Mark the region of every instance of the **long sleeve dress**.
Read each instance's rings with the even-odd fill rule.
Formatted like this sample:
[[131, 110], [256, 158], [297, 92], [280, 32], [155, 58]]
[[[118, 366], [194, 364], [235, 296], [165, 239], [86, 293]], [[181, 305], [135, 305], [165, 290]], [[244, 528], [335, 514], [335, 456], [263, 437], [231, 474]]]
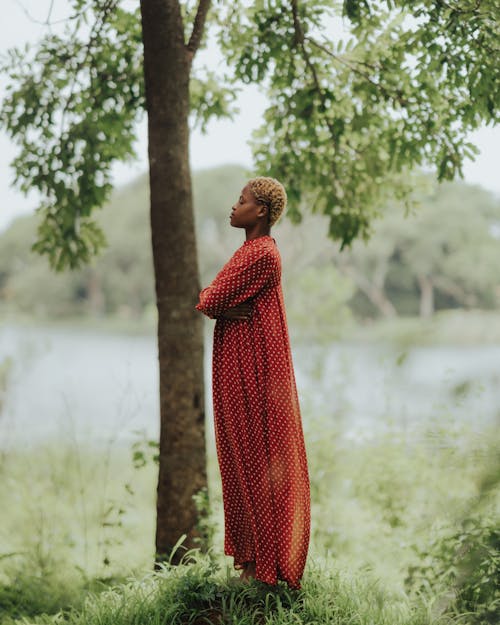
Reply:
[[[283, 579], [292, 588], [300, 588], [307, 555], [310, 535], [310, 487], [307, 460], [281, 284], [281, 257], [274, 238], [266, 235], [244, 242], [218, 274], [210, 285], [202, 290], [196, 308], [216, 321], [214, 330], [212, 370], [214, 421], [217, 454], [221, 474], [225, 529], [224, 553], [234, 557], [234, 569], [241, 569], [245, 562], [256, 561], [256, 579], [272, 585]], [[230, 320], [219, 317], [225, 310], [248, 300], [253, 301], [253, 313], [248, 320]]]

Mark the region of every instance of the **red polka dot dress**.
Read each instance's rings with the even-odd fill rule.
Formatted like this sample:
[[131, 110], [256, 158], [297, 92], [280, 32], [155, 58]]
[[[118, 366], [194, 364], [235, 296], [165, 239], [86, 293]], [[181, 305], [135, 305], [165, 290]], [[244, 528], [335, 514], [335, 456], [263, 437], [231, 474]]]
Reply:
[[[244, 242], [207, 288], [202, 290], [196, 308], [216, 321], [214, 331], [212, 371], [216, 447], [221, 475], [225, 526], [224, 552], [234, 557], [234, 568], [239, 569], [249, 560], [256, 563], [256, 578], [272, 585], [283, 579], [292, 588], [299, 588], [306, 561], [310, 535], [310, 488], [307, 461], [281, 284], [281, 257], [274, 238], [266, 235]], [[232, 320], [219, 317], [223, 311], [247, 300], [254, 304], [251, 318], [244, 320]]]

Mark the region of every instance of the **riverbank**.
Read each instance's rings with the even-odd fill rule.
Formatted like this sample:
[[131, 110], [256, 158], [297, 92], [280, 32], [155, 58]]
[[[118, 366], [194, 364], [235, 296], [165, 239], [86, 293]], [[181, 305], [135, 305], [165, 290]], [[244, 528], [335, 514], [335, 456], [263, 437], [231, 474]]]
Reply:
[[[438, 345], [475, 345], [500, 344], [500, 311], [451, 309], [437, 312], [429, 320], [418, 317], [398, 317], [387, 319], [367, 320], [363, 322], [352, 321], [339, 336], [339, 340], [360, 343], [393, 343], [399, 346]], [[77, 329], [98, 332], [150, 336], [155, 336], [157, 319], [155, 310], [151, 310], [141, 318], [132, 318], [116, 316], [103, 316], [99, 317], [87, 316], [56, 318], [34, 317], [24, 314], [0, 310], [0, 325], [14, 325], [30, 327], [41, 327]], [[213, 322], [206, 320], [207, 328], [213, 328]], [[290, 325], [290, 333], [294, 339], [295, 328]], [[311, 315], [310, 319], [313, 324], [315, 319]]]
[[408, 346], [415, 345], [473, 345], [500, 344], [500, 311], [451, 309], [435, 313], [433, 317], [426, 319], [418, 317], [398, 317], [390, 319], [384, 319], [353, 325], [346, 331], [343, 338], [361, 342], [385, 342]]

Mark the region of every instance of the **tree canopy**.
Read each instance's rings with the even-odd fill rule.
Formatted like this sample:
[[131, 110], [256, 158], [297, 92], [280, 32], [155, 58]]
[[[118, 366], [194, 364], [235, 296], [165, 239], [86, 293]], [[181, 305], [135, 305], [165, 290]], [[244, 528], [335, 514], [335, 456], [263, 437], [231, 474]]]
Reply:
[[[281, 178], [289, 193], [289, 217], [299, 222], [305, 206], [329, 216], [329, 236], [345, 245], [370, 234], [370, 225], [392, 196], [411, 202], [413, 183], [410, 173], [419, 167], [432, 168], [440, 181], [461, 174], [462, 163], [476, 151], [466, 138], [469, 131], [498, 119], [498, 0], [419, 0], [415, 1], [323, 0], [259, 0], [251, 3], [240, 1], [222, 2], [208, 10], [209, 1], [179, 3], [184, 22], [186, 46], [203, 35], [203, 15], [209, 36], [216, 40], [227, 62], [222, 75], [203, 65], [203, 53], [190, 76], [191, 117], [205, 129], [211, 117], [232, 115], [237, 84], [256, 82], [265, 90], [270, 101], [261, 127], [255, 131], [253, 146], [257, 171]], [[145, 108], [140, 10], [130, 11], [118, 0], [70, 0], [72, 13], [61, 35], [49, 31], [37, 45], [10, 50], [2, 67], [10, 76], [10, 86], [0, 114], [0, 122], [20, 147], [14, 163], [15, 181], [21, 190], [38, 189], [43, 199], [38, 211], [40, 218], [34, 250], [47, 255], [53, 268], [78, 267], [105, 245], [105, 238], [91, 213], [110, 196], [112, 163], [132, 157], [138, 119]]]

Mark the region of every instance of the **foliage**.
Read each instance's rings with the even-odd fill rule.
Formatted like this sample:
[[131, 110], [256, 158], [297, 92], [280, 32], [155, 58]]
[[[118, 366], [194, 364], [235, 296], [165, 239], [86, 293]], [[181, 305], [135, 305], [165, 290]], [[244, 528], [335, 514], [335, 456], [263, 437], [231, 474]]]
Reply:
[[158, 453], [159, 445], [158, 441], [154, 440], [147, 440], [143, 432], [142, 438], [135, 441], [131, 446], [132, 452], [132, 463], [135, 469], [140, 469], [148, 464], [148, 456], [150, 456], [149, 460], [158, 465], [159, 463], [159, 457]]
[[423, 319], [419, 317], [400, 317], [396, 319], [385, 319], [351, 326], [343, 335], [343, 339], [349, 339], [366, 344], [372, 343], [391, 344], [404, 348], [416, 345], [426, 345], [430, 346], [445, 345], [489, 345], [500, 344], [500, 315], [495, 311], [483, 311], [479, 310], [467, 311], [460, 309], [438, 311], [431, 319]]
[[25, 574], [57, 585], [62, 572], [70, 579], [73, 572], [85, 581], [91, 578], [102, 578], [128, 573], [130, 565], [138, 568], [147, 566], [152, 556], [152, 547], [145, 538], [152, 534], [154, 526], [154, 469], [150, 466], [139, 472], [134, 470], [130, 463], [129, 453], [125, 458], [113, 449], [113, 441], [109, 441], [104, 448], [89, 448], [68, 436], [64, 445], [38, 443], [35, 454], [31, 448], [4, 451], [1, 466], [0, 502], [10, 506], [8, 517], [4, 516], [0, 532], [1, 555], [12, 554], [1, 561], [0, 575], [12, 580]]
[[[54, 274], [29, 251], [29, 242], [35, 232], [35, 218], [27, 217], [16, 220], [8, 230], [0, 236], [0, 265], [4, 269], [0, 279], [0, 300], [5, 311], [22, 312], [38, 318], [65, 318], [86, 315], [97, 317], [108, 315], [138, 320], [145, 319], [154, 306], [153, 268], [149, 243], [150, 232], [147, 217], [147, 178], [143, 176], [114, 193], [97, 220], [111, 245], [87, 267], [70, 273]], [[351, 293], [346, 279], [336, 276], [334, 268], [323, 268], [318, 252], [329, 248], [328, 242], [320, 237], [323, 223], [312, 224], [298, 241], [294, 227], [285, 222], [276, 227], [276, 235], [282, 255], [284, 287], [287, 291], [287, 310], [302, 334], [328, 331], [336, 336], [342, 325], [340, 318], [347, 315], [345, 304]], [[230, 208], [245, 181], [244, 170], [238, 166], [226, 166], [194, 173], [194, 188], [197, 236], [203, 284], [207, 284], [242, 242], [242, 231], [229, 227], [228, 220]], [[304, 314], [297, 283], [304, 287], [323, 323], [311, 326]], [[329, 291], [325, 298], [325, 292], [332, 284], [333, 279], [338, 287]], [[338, 318], [334, 328], [329, 322], [332, 317]]]
[[[377, 224], [368, 243], [356, 241], [350, 250], [333, 256], [341, 271], [353, 278], [361, 292], [371, 297], [371, 309], [380, 314], [385, 312], [379, 302], [390, 301], [397, 313], [418, 313], [419, 278], [425, 277], [435, 292], [436, 308], [493, 308], [499, 303], [495, 293], [500, 293], [497, 268], [499, 251], [498, 230], [500, 223], [500, 205], [495, 197], [472, 185], [454, 184], [430, 185], [418, 195], [419, 208], [411, 216], [404, 218], [398, 205], [389, 205], [383, 218]], [[378, 299], [372, 296], [374, 292], [379, 295]]]
[[52, 571], [48, 575], [41, 576], [27, 569], [12, 569], [6, 581], [0, 583], [0, 625], [9, 625], [16, 619], [31, 617], [41, 614], [51, 614], [78, 609], [82, 607], [85, 595], [90, 592], [96, 595], [112, 586], [125, 580], [119, 577], [85, 579], [75, 571], [64, 571], [63, 573]]
[[74, 268], [86, 262], [106, 244], [103, 234], [91, 217], [92, 210], [103, 205], [111, 190], [111, 166], [117, 160], [123, 160], [132, 157], [138, 114], [144, 105], [140, 23], [137, 11], [130, 13], [120, 8], [116, 0], [72, 0], [74, 17], [66, 26], [63, 36], [48, 32], [35, 48], [11, 49], [3, 65], [3, 71], [9, 73], [10, 83], [0, 116], [5, 129], [20, 146], [20, 152], [12, 164], [16, 173], [15, 181], [24, 193], [36, 188], [44, 199], [38, 210], [41, 216], [33, 250], [48, 255], [52, 267], [59, 271], [68, 266]]
[[211, 501], [208, 488], [203, 486], [193, 497], [197, 512], [197, 517], [196, 530], [198, 534], [194, 541], [203, 553], [209, 552], [210, 557], [213, 557], [213, 552], [209, 550], [213, 543], [216, 529], [212, 512]]
[[352, 317], [346, 302], [353, 296], [354, 286], [349, 279], [341, 275], [333, 264], [326, 266], [309, 266], [300, 271], [292, 271], [293, 275], [288, 278], [289, 285], [287, 291], [287, 313], [288, 321], [297, 339], [318, 342], [324, 341], [328, 342], [338, 339]]
[[2, 412], [4, 400], [9, 383], [12, 371], [13, 365], [13, 360], [11, 356], [6, 356], [0, 362], [0, 416]]
[[113, 314], [124, 318], [139, 319], [147, 314], [154, 301], [153, 273], [147, 210], [147, 183], [145, 177], [140, 177], [137, 181], [116, 192], [97, 219], [98, 226], [102, 229], [110, 245], [99, 257], [93, 259], [89, 266], [70, 272], [54, 273], [28, 249], [36, 234], [36, 218], [32, 216], [19, 218], [1, 236], [0, 261], [3, 271], [0, 280], [1, 299], [5, 309], [28, 314], [35, 317], [48, 319], [88, 315], [96, 317]]
[[[426, 609], [420, 612], [420, 600], [432, 608], [444, 587], [437, 571], [447, 572], [444, 560], [432, 546], [435, 536], [461, 536], [460, 520], [472, 501], [481, 524], [494, 530], [499, 491], [488, 486], [491, 480], [483, 465], [489, 449], [495, 450], [499, 438], [488, 430], [479, 435], [464, 426], [453, 433], [449, 424], [441, 423], [441, 431], [423, 423], [408, 432], [387, 420], [382, 433], [350, 438], [348, 415], [336, 414], [316, 422], [307, 417], [304, 422], [311, 480], [313, 526], [302, 602], [292, 605], [303, 622], [368, 622], [386, 624], [427, 622]], [[212, 541], [200, 570], [195, 563], [162, 571], [166, 581], [142, 578], [154, 559], [154, 546], [149, 538], [154, 526], [156, 464], [148, 460], [140, 472], [132, 467], [130, 447], [111, 440], [105, 452], [87, 445], [73, 447], [66, 441], [7, 451], [0, 466], [0, 507], [5, 511], [1, 528], [0, 595], [6, 614], [25, 615], [82, 605], [84, 594], [128, 578], [133, 585], [115, 589], [105, 598], [90, 597], [84, 612], [96, 610], [115, 625], [119, 610], [141, 610], [140, 602], [154, 610], [157, 581], [165, 594], [160, 608], [167, 614], [200, 614], [211, 607], [233, 609], [243, 623], [254, 616], [245, 597], [229, 585], [227, 578], [235, 574], [227, 557], [223, 556], [223, 514], [221, 489], [213, 446], [208, 455], [210, 507], [205, 493], [199, 493], [197, 508], [207, 511], [199, 535]], [[415, 594], [409, 603], [402, 598], [402, 579], [412, 569]], [[249, 588], [253, 609], [266, 610], [264, 594]], [[469, 540], [487, 539], [487, 533], [468, 526]], [[276, 622], [289, 624], [292, 617], [283, 604]], [[477, 495], [485, 489], [490, 493], [479, 511]], [[423, 575], [431, 574], [429, 567], [436, 569], [436, 576], [423, 583]], [[486, 585], [475, 574], [470, 576], [486, 591]], [[415, 592], [425, 582], [426, 593]], [[332, 393], [341, 394], [342, 389], [332, 387]], [[84, 618], [78, 611], [71, 618]], [[356, 578], [354, 583], [344, 571]]]
[[[477, 506], [478, 484], [484, 471], [484, 450], [497, 445], [498, 437], [494, 431], [483, 434], [478, 442], [464, 427], [453, 434], [451, 423], [442, 423], [442, 433], [430, 425], [404, 429], [395, 422], [386, 421], [378, 434], [362, 430], [357, 434], [348, 435], [351, 419], [348, 411], [338, 413], [309, 427], [306, 436], [312, 481], [313, 518], [321, 519], [313, 529], [312, 542], [331, 552], [339, 564], [351, 568], [366, 568], [398, 588], [409, 566], [419, 566], [421, 552], [437, 533], [453, 532], [471, 501]], [[498, 518], [499, 492], [497, 488], [490, 496], [490, 503], [477, 516]], [[434, 596], [439, 590], [431, 584], [427, 600]], [[338, 387], [331, 390], [336, 396], [342, 392]], [[482, 458], [481, 462], [471, 462], [470, 458]], [[415, 557], [414, 544], [419, 546]], [[343, 399], [336, 397], [336, 404]]]
[[[346, 246], [359, 237], [368, 237], [373, 218], [381, 213], [390, 197], [411, 201], [413, 183], [410, 171], [422, 166], [435, 168], [439, 181], [459, 175], [465, 158], [474, 156], [475, 149], [464, 137], [481, 123], [497, 121], [498, 84], [497, 41], [494, 17], [498, 1], [445, 3], [431, 0], [386, 2], [324, 0], [286, 3], [277, 0], [241, 1], [218, 4], [209, 14], [207, 35], [216, 38], [224, 55], [226, 71], [221, 75], [197, 60], [190, 75], [192, 120], [205, 128], [212, 117], [232, 116], [238, 84], [255, 82], [263, 85], [270, 99], [263, 126], [255, 134], [254, 150], [258, 169], [282, 179], [288, 191], [291, 220], [301, 221], [304, 205], [329, 217], [328, 234]], [[14, 166], [16, 183], [22, 190], [37, 189], [43, 198], [34, 250], [47, 255], [53, 268], [80, 267], [107, 243], [92, 214], [93, 208], [102, 206], [110, 192], [110, 168], [115, 161], [132, 158], [136, 124], [144, 109], [141, 29], [138, 9], [127, 11], [118, 0], [71, 0], [72, 15], [61, 36], [49, 31], [35, 48], [12, 49], [2, 65], [10, 80], [10, 90], [0, 113], [0, 123], [20, 147]], [[187, 34], [196, 13], [195, 2], [179, 3]], [[341, 29], [344, 37], [331, 34]]]
[[440, 609], [444, 612], [467, 615], [467, 622], [476, 625], [494, 625], [500, 621], [500, 527], [498, 521], [471, 517], [462, 521], [461, 526], [453, 532], [432, 541], [427, 549], [419, 552], [419, 564], [410, 568], [405, 582], [409, 590], [432, 596], [443, 594]]
[[[192, 549], [184, 554], [182, 562], [177, 566], [162, 564], [159, 571], [132, 578], [98, 594], [89, 592], [81, 606], [53, 615], [42, 615], [28, 620], [31, 625], [53, 625], [64, 622], [70, 625], [127, 625], [131, 623], [180, 625], [214, 623], [238, 625], [267, 625], [314, 624], [342, 625], [348, 622], [354, 625], [432, 625], [433, 621], [419, 602], [411, 605], [386, 593], [377, 583], [369, 580], [355, 580], [326, 568], [320, 563], [310, 566], [310, 574], [301, 591], [289, 590], [283, 582], [270, 590], [266, 584], [254, 581], [246, 585], [241, 585], [232, 580], [206, 555]], [[2, 625], [21, 624], [8, 618], [2, 621]]]
[[[254, 149], [258, 168], [284, 181], [292, 206], [291, 218], [300, 222], [299, 200], [304, 197], [308, 206], [329, 216], [329, 234], [345, 246], [361, 235], [366, 238], [374, 215], [378, 214], [390, 197], [409, 200], [413, 186], [409, 172], [418, 167], [435, 167], [439, 181], [461, 174], [463, 159], [473, 156], [476, 150], [464, 136], [483, 121], [497, 121], [499, 68], [495, 60], [498, 43], [495, 21], [498, 2], [472, 3], [426, 1], [412, 2], [343, 2], [345, 21], [339, 21], [340, 3], [327, 0], [285, 3], [262, 0], [249, 4], [242, 2], [230, 7], [220, 20], [219, 42], [232, 67], [237, 80], [264, 84], [270, 103], [263, 126], [255, 133]], [[345, 36], [335, 41], [331, 34], [341, 29]]]
[[[496, 268], [500, 261], [500, 248], [494, 234], [498, 224], [498, 204], [492, 194], [472, 185], [444, 183], [419, 194], [420, 207], [414, 216], [404, 218], [398, 205], [388, 205], [386, 216], [379, 221], [369, 243], [358, 242], [340, 254], [324, 235], [326, 216], [305, 214], [300, 235], [290, 221], [282, 219], [273, 229], [282, 257], [285, 301], [291, 328], [298, 338], [336, 337], [346, 330], [351, 312], [358, 319], [378, 316], [380, 312], [367, 298], [363, 290], [366, 282], [383, 293], [400, 315], [415, 314], [418, 310], [419, 292], [416, 275], [426, 270], [434, 285], [437, 310], [460, 306], [486, 309], [498, 307], [498, 275]], [[152, 327], [154, 305], [154, 286], [147, 207], [147, 176], [142, 176], [114, 193], [96, 220], [111, 245], [88, 266], [79, 270], [56, 275], [28, 249], [36, 234], [36, 217], [19, 217], [0, 237], [0, 304], [5, 313], [24, 314], [41, 319], [83, 316], [98, 318], [109, 316]], [[238, 166], [224, 166], [195, 172], [193, 178], [198, 251], [202, 285], [208, 284], [242, 241], [242, 231], [228, 226], [230, 208], [245, 180], [245, 170]]]

